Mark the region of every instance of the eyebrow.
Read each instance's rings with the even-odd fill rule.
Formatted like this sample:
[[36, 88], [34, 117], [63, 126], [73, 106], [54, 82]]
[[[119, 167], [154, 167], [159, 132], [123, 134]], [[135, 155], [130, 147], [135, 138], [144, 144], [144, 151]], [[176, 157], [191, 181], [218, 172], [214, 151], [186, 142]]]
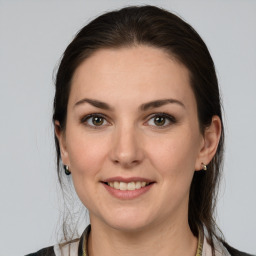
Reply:
[[[185, 108], [185, 106], [181, 101], [174, 99], [161, 99], [157, 100], [142, 104], [140, 107], [141, 112], [142, 111], [145, 111], [152, 108], [157, 108], [170, 103], [175, 104], [177, 104]], [[98, 100], [85, 98], [75, 103], [74, 107], [78, 106], [85, 103], [88, 103], [94, 107], [106, 110], [111, 110], [115, 109], [108, 104], [104, 102]]]
[[113, 108], [111, 106], [104, 102], [93, 99], [83, 98], [85, 99], [79, 100], [79, 101], [75, 103], [74, 107], [78, 106], [84, 103], [88, 103], [93, 106], [101, 109], [108, 110], [112, 110]]
[[184, 109], [185, 107], [185, 106], [181, 101], [174, 99], [159, 99], [161, 100], [157, 100], [146, 103], [141, 105], [140, 108], [143, 111], [145, 111], [152, 108], [157, 108], [167, 104], [172, 103], [177, 104], [183, 107]]

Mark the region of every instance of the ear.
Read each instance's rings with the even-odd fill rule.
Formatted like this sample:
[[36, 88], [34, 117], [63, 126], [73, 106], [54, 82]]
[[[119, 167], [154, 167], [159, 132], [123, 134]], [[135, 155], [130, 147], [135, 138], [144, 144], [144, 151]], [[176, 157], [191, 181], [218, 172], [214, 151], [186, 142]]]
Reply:
[[200, 151], [197, 158], [196, 163], [195, 170], [199, 171], [203, 169], [202, 164], [208, 165], [216, 153], [220, 138], [221, 134], [221, 129], [222, 129], [221, 125], [221, 121], [219, 117], [220, 116], [213, 116], [212, 119], [211, 125], [205, 129], [202, 142], [201, 144]]
[[69, 160], [69, 158], [66, 145], [65, 133], [61, 128], [59, 121], [56, 120], [55, 123], [55, 134], [59, 142], [61, 157], [62, 161], [64, 165], [70, 165]]

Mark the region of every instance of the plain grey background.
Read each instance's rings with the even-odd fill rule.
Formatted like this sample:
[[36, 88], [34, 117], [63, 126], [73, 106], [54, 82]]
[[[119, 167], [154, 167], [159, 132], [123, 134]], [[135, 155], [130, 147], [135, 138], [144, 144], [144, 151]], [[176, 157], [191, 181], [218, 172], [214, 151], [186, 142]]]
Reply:
[[224, 103], [225, 113], [226, 137], [225, 172], [219, 199], [217, 221], [229, 243], [242, 250], [256, 254], [256, 171], [255, 165], [256, 151], [256, 10], [256, 1], [243, 0], [239, 1], [207, 1], [149, 0], [139, 1], [97, 0], [91, 1], [53, 0], [49, 1], [23, 0], [0, 0], [0, 143], [0, 166], [1, 170], [0, 197], [0, 256], [22, 255], [56, 243], [56, 231], [58, 226], [59, 200], [55, 167], [53, 132], [51, 121], [53, 94], [53, 70], [65, 48], [79, 29], [98, 15], [109, 10], [133, 4], [154, 4], [172, 11], [182, 17], [194, 27], [206, 42], [215, 62]]

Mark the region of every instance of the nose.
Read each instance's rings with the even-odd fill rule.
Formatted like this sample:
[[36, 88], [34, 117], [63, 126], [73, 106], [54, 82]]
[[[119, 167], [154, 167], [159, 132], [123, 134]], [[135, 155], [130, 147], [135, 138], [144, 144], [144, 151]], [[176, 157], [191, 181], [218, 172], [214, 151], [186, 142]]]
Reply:
[[144, 154], [142, 137], [140, 133], [141, 132], [136, 129], [136, 127], [129, 126], [122, 125], [124, 126], [116, 127], [113, 136], [112, 146], [110, 154], [111, 161], [116, 165], [120, 165], [122, 167], [126, 169], [129, 169], [136, 166], [142, 162], [144, 158]]

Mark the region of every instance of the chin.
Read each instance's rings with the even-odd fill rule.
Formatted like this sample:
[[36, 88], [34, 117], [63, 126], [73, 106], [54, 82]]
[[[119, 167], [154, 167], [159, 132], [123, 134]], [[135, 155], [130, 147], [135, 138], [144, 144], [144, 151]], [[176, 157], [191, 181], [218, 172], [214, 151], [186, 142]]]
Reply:
[[146, 216], [131, 214], [127, 214], [127, 213], [124, 215], [112, 215], [117, 217], [113, 218], [115, 219], [112, 218], [108, 220], [104, 219], [106, 224], [114, 229], [125, 232], [137, 232], [142, 231], [152, 225], [152, 220]]
[[125, 222], [127, 223], [114, 223], [110, 226], [114, 229], [122, 232], [131, 233], [136, 232], [136, 233], [144, 230], [145, 228], [146, 230], [147, 225], [139, 223], [129, 223]]

